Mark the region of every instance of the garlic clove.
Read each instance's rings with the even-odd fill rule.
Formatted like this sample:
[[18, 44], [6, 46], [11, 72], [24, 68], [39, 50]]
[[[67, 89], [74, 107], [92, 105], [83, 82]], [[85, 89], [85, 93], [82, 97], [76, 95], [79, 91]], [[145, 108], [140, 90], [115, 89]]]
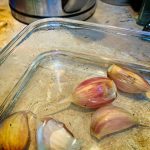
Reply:
[[74, 137], [72, 133], [68, 130], [64, 124], [55, 120], [51, 118], [46, 120], [45, 120], [43, 124], [40, 125], [37, 131], [38, 147], [39, 150], [42, 148], [48, 150], [48, 149], [57, 150], [78, 150], [80, 149], [80, 145], [76, 139]]
[[133, 117], [126, 111], [125, 110], [118, 107], [112, 105], [108, 105], [108, 106], [103, 107], [99, 109], [93, 114], [91, 124], [91, 134], [97, 138], [100, 139], [107, 135], [120, 131], [124, 131], [122, 130], [127, 129], [137, 124]]
[[26, 148], [29, 138], [29, 130], [27, 117], [26, 113], [22, 112], [18, 112], [11, 115], [3, 121], [0, 125], [0, 149], [3, 150], [24, 150]]
[[107, 72], [109, 78], [111, 78], [115, 83], [118, 89], [124, 92], [131, 93], [141, 93], [145, 92], [150, 91], [150, 86], [148, 82], [143, 78], [141, 76], [126, 68], [123, 68], [114, 64], [110, 66]]
[[104, 105], [112, 102], [117, 96], [117, 91], [116, 86], [114, 82], [108, 78], [102, 77], [95, 77], [86, 80], [80, 83], [75, 89], [72, 95], [73, 95], [73, 100], [72, 102], [82, 107], [90, 108], [95, 109], [100, 107]]

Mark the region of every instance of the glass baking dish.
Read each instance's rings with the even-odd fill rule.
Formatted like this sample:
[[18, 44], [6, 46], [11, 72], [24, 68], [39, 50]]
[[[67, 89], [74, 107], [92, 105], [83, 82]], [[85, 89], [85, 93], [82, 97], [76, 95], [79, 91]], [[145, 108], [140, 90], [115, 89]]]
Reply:
[[[65, 123], [70, 130], [82, 141], [82, 149], [89, 150], [96, 147], [99, 149], [124, 149], [133, 149], [133, 147], [137, 149], [145, 149], [149, 147], [150, 140], [149, 129], [141, 127], [131, 129], [108, 137], [101, 141], [97, 141], [91, 137], [89, 131], [90, 117], [93, 112], [85, 109], [82, 109], [69, 103], [59, 104], [59, 101], [68, 98], [72, 90], [81, 81], [94, 76], [106, 76], [106, 71], [109, 65], [114, 64], [120, 64], [134, 69], [141, 73], [149, 83], [150, 79], [150, 58], [149, 52], [150, 42], [149, 44], [150, 33], [139, 31], [132, 31], [109, 26], [105, 26], [84, 22], [65, 19], [45, 19], [36, 22], [28, 26], [20, 33], [1, 51], [0, 60], [1, 64], [0, 69], [0, 119], [6, 118], [8, 114], [18, 111], [27, 110], [32, 111], [40, 117], [44, 117], [49, 115]], [[119, 93], [117, 100], [114, 101], [114, 105], [124, 108], [136, 117], [140, 123], [146, 126], [150, 123], [150, 104], [147, 98], [142, 95], [130, 95]], [[32, 143], [29, 149], [36, 149], [34, 142], [34, 139], [31, 139]], [[80, 126], [82, 130], [78, 132], [78, 126]]]
[[[106, 77], [107, 75], [106, 71], [108, 67], [112, 64], [116, 64], [123, 65], [126, 67], [131, 68], [141, 73], [144, 78], [150, 81], [150, 72], [149, 68], [129, 63], [125, 64], [125, 63], [108, 59], [101, 57], [96, 57], [84, 54], [72, 52], [62, 51], [51, 51], [45, 52], [39, 55], [31, 64], [25, 72], [19, 81], [7, 97], [3, 103], [0, 107], [0, 111], [1, 119], [5, 118], [9, 113], [17, 112], [22, 111], [31, 111], [39, 117], [37, 118], [44, 118], [49, 116], [54, 118], [66, 124], [69, 129], [74, 134], [76, 138], [80, 140], [82, 144], [81, 145], [83, 150], [91, 150], [93, 147], [99, 149], [108, 149], [115, 150], [117, 145], [117, 149], [130, 149], [135, 146], [137, 149], [141, 149], [143, 145], [140, 145], [139, 140], [143, 140], [145, 149], [149, 147], [150, 137], [150, 128], [138, 127], [104, 138], [101, 142], [95, 139], [90, 135], [90, 126], [91, 116], [94, 111], [78, 107], [78, 106], [71, 104], [71, 100], [66, 102], [65, 99], [69, 99], [72, 92], [75, 87], [82, 81], [91, 77], [98, 77], [96, 76]], [[137, 118], [139, 123], [145, 126], [149, 126], [149, 113], [150, 103], [147, 98], [142, 95], [138, 94], [139, 95], [126, 94], [119, 92], [117, 98], [113, 103], [115, 105], [121, 107], [129, 112]], [[35, 139], [33, 139], [34, 130], [31, 130], [32, 139], [31, 140], [30, 149], [36, 149]], [[35, 128], [31, 124], [31, 129]], [[78, 128], [80, 125], [80, 131]]]

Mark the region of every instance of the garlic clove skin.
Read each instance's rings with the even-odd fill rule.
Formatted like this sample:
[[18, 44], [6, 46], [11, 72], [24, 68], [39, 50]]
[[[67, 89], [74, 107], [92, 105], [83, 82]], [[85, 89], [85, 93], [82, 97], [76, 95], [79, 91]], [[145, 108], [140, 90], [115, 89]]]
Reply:
[[141, 93], [145, 92], [150, 91], [150, 86], [148, 82], [143, 78], [141, 76], [126, 68], [123, 68], [114, 64], [112, 65], [108, 68], [108, 69], [107, 73], [109, 78], [111, 78], [115, 83], [118, 89], [124, 92], [131, 93]]
[[133, 117], [126, 111], [125, 110], [118, 107], [112, 105], [108, 105], [108, 106], [103, 107], [99, 109], [93, 114], [91, 122], [91, 134], [97, 138], [100, 139], [107, 135], [117, 132], [122, 131], [131, 127], [132, 127], [137, 124]]
[[29, 130], [27, 117], [26, 113], [22, 112], [18, 112], [11, 115], [3, 121], [0, 125], [0, 149], [3, 150], [24, 150], [26, 147], [29, 140]]
[[73, 95], [73, 100], [72, 102], [82, 107], [94, 109], [98, 108], [104, 105], [112, 102], [117, 96], [117, 90], [116, 86], [114, 82], [108, 78], [102, 77], [95, 77], [86, 80], [80, 83], [75, 89], [72, 95]]
[[[40, 128], [38, 128], [37, 135], [37, 139], [40, 139], [40, 141], [38, 141], [38, 149], [40, 150], [41, 147], [46, 150], [50, 150], [48, 149], [55, 150], [78, 150], [80, 149], [80, 145], [77, 140], [76, 140], [72, 134], [66, 127], [63, 123], [57, 121], [51, 118], [49, 119], [44, 121], [44, 122]], [[41, 138], [42, 136], [42, 140], [41, 142]]]

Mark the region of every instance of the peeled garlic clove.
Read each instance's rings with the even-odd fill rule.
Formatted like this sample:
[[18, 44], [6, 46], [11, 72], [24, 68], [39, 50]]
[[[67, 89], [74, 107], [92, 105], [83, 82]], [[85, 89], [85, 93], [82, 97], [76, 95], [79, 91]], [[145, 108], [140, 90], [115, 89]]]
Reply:
[[78, 105], [83, 107], [95, 109], [100, 107], [106, 104], [110, 103], [116, 98], [117, 94], [117, 90], [114, 82], [108, 78], [102, 77], [95, 77], [86, 80], [80, 83], [75, 89], [73, 93], [73, 103], [77, 104]]
[[108, 105], [108, 106], [103, 107], [99, 109], [93, 114], [91, 124], [91, 134], [99, 139], [105, 136], [116, 132], [121, 131], [125, 129], [127, 129], [135, 125], [136, 125], [136, 121], [134, 119], [128, 112], [123, 109], [112, 105]]
[[42, 124], [38, 127], [37, 134], [38, 148], [39, 150], [43, 149], [50, 150], [48, 149], [57, 150], [78, 150], [80, 149], [80, 145], [76, 139], [74, 137], [72, 133], [68, 130], [64, 124], [51, 118], [50, 119], [46, 119], [43, 124]]
[[119, 67], [121, 66], [113, 65], [111, 66], [110, 66], [107, 73], [108, 73], [109, 78], [111, 78], [115, 83], [118, 89], [119, 89], [124, 92], [131, 93], [141, 93], [145, 92], [150, 91], [150, 86], [148, 82], [143, 78], [137, 74], [125, 68]]
[[3, 150], [24, 150], [26, 148], [29, 138], [29, 130], [27, 117], [26, 113], [22, 112], [18, 112], [18, 113], [13, 114], [4, 120], [0, 125], [0, 149]]

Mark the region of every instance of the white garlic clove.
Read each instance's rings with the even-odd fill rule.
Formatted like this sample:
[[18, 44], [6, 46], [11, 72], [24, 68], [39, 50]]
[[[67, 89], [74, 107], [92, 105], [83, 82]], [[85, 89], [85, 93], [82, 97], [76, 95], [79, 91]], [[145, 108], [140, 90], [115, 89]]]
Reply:
[[50, 119], [46, 119], [43, 124], [41, 124], [38, 128], [37, 135], [38, 145], [38, 149], [42, 148], [48, 150], [48, 149], [55, 150], [78, 150], [80, 149], [80, 145], [78, 141], [74, 138], [73, 134], [68, 130], [64, 124], [51, 118]]

